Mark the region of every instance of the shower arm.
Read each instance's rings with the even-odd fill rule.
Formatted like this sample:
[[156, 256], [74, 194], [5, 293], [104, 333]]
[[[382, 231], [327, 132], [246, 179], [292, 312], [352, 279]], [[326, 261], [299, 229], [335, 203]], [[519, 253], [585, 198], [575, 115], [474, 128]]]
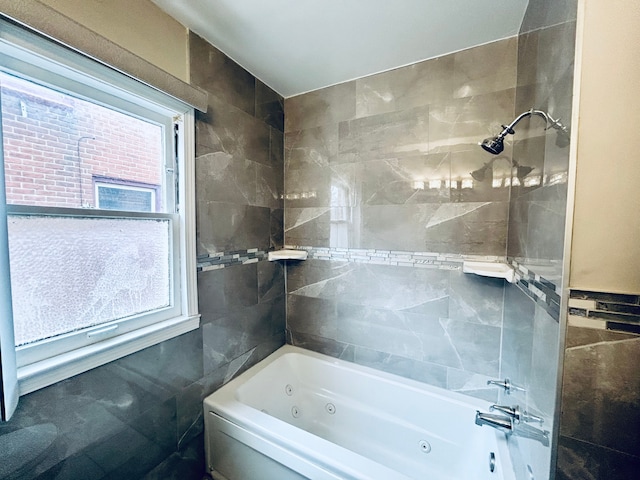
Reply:
[[525, 117], [533, 115], [538, 115], [544, 118], [547, 125], [546, 129], [553, 128], [567, 135], [569, 134], [568, 128], [561, 123], [559, 119], [555, 119], [545, 112], [533, 108], [522, 113], [507, 126], [502, 125], [503, 129], [497, 138], [502, 140], [509, 134], [515, 134], [514, 127]]
[[532, 109], [522, 113], [507, 126], [502, 125], [503, 129], [497, 138], [502, 140], [509, 134], [515, 134], [514, 127], [524, 118], [531, 115], [537, 115], [542, 116], [548, 125], [551, 121], [551, 126], [561, 125], [558, 121], [551, 119], [547, 113], [540, 110], [536, 110], [532, 108]]

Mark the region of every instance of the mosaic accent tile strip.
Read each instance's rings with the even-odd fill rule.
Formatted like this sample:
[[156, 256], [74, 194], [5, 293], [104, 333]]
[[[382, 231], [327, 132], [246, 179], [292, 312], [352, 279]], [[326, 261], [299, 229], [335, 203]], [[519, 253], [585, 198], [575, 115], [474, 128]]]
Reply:
[[534, 272], [520, 263], [515, 259], [511, 258], [509, 262], [515, 270], [515, 283], [519, 286], [521, 290], [540, 305], [553, 318], [558, 322], [560, 315], [561, 287], [553, 282]]
[[343, 248], [319, 247], [284, 245], [286, 249], [306, 250], [310, 259], [316, 259], [336, 261], [355, 262], [382, 265], [399, 266], [419, 268], [430, 268], [448, 270], [460, 270], [464, 261], [506, 262], [506, 257], [492, 256], [467, 255], [446, 253], [399, 251], [394, 250]]
[[640, 334], [640, 295], [622, 294], [576, 290], [571, 290], [569, 302], [569, 325], [576, 326]]
[[[507, 262], [507, 257], [453, 254], [449, 253], [400, 251], [375, 249], [355, 249], [286, 245], [283, 248], [307, 251], [309, 259], [365, 263], [369, 264], [447, 270], [461, 270], [464, 261]], [[549, 280], [521, 265], [514, 259], [508, 259], [515, 270], [515, 283], [522, 291], [539, 304], [555, 319], [559, 321], [560, 302], [559, 287]], [[268, 259], [268, 252], [254, 248], [250, 249], [228, 252], [218, 252], [197, 257], [197, 271], [207, 271], [225, 268], [236, 265], [244, 265]], [[612, 305], [610, 310], [615, 311]]]
[[220, 269], [235, 265], [244, 265], [258, 262], [267, 258], [267, 252], [256, 248], [227, 252], [218, 252], [206, 255], [197, 256], [197, 272]]

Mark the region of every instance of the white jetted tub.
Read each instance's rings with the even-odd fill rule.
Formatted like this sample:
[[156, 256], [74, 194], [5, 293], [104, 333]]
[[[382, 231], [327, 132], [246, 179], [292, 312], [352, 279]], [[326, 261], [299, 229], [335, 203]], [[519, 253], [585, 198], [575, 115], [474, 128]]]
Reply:
[[476, 410], [488, 412], [488, 403], [400, 377], [291, 346], [285, 346], [209, 396], [204, 401], [207, 467], [215, 480], [349, 479], [376, 480], [413, 479], [432, 480], [514, 480], [514, 476], [507, 450], [506, 435], [492, 428], [475, 425]]

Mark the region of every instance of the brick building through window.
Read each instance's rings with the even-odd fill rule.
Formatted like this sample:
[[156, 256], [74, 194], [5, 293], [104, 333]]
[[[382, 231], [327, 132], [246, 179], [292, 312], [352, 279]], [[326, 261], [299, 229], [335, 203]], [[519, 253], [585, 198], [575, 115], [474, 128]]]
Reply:
[[[162, 183], [163, 151], [162, 128], [149, 122], [1, 72], [2, 121], [6, 194], [8, 204], [77, 208], [93, 208], [154, 211], [162, 211], [160, 188]], [[104, 199], [99, 206], [99, 195]], [[103, 201], [109, 194], [110, 202]]]

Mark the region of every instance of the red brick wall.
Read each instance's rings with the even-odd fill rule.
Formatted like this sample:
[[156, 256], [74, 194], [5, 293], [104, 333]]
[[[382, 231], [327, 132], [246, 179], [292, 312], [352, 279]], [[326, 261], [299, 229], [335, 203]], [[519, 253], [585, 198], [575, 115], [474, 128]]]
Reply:
[[162, 135], [159, 127], [109, 109], [2, 74], [0, 78], [2, 85], [2, 115], [5, 179], [7, 200], [11, 204], [36, 205], [79, 208], [95, 206], [93, 178], [96, 176], [152, 185], [161, 185], [162, 171]]

